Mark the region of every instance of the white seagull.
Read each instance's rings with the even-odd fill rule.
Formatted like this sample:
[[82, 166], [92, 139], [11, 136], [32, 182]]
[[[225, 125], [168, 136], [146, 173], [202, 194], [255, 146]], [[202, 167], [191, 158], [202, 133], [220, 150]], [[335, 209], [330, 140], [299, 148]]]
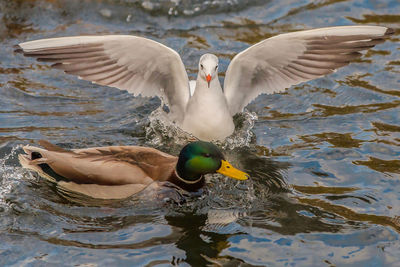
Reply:
[[392, 29], [379, 26], [344, 26], [315, 29], [281, 34], [262, 41], [237, 54], [230, 63], [226, 72], [223, 90], [218, 79], [218, 58], [212, 54], [205, 54], [200, 58], [197, 80], [190, 82], [184, 65], [178, 53], [165, 45], [142, 37], [123, 35], [63, 37], [24, 42], [18, 45], [18, 50], [28, 56], [35, 57], [42, 61], [54, 62], [53, 67], [63, 70], [67, 73], [77, 75], [82, 79], [124, 90], [136, 95], [161, 97], [170, 108], [169, 117], [184, 130], [203, 140], [223, 140], [234, 132], [233, 115], [242, 111], [254, 98], [261, 94], [270, 94], [284, 91], [291, 86], [326, 75], [360, 57], [360, 51], [368, 49], [384, 41], [386, 37], [393, 33]]

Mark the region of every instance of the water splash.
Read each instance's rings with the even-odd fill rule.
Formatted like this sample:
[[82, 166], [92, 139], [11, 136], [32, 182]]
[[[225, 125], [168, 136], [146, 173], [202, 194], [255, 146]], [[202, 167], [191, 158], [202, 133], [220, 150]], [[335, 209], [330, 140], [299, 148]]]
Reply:
[[[146, 129], [146, 141], [150, 144], [148, 145], [159, 146], [165, 144], [185, 145], [188, 141], [198, 140], [196, 137], [180, 129], [179, 126], [170, 120], [167, 113], [166, 114], [161, 107], [151, 113], [149, 117], [150, 122]], [[239, 147], [250, 146], [255, 136], [252, 131], [256, 120], [258, 119], [256, 113], [245, 110], [244, 112], [239, 114], [234, 117], [234, 121], [236, 129], [234, 133], [223, 141], [215, 141], [215, 143], [225, 149], [231, 150]]]
[[226, 138], [224, 142], [221, 145], [223, 149], [228, 149], [232, 150], [236, 148], [243, 147], [247, 147], [251, 144], [255, 137], [254, 133], [252, 132], [255, 122], [258, 118], [257, 114], [255, 112], [251, 112], [244, 110], [245, 111], [239, 114], [234, 117], [235, 129], [234, 133], [230, 136]]
[[[0, 159], [0, 177], [3, 179], [0, 179], [0, 207], [6, 211], [9, 207], [7, 203], [7, 199], [13, 190], [27, 174], [22, 168], [17, 168], [8, 162], [15, 160], [16, 156], [18, 152], [22, 147], [22, 145], [17, 145], [11, 149], [11, 152], [5, 155], [4, 158]], [[33, 178], [33, 176], [28, 177], [26, 178]]]
[[193, 140], [198, 140], [194, 136], [184, 131], [175, 123], [170, 120], [167, 113], [163, 111], [162, 106], [152, 112], [149, 117], [150, 124], [145, 128], [146, 134], [146, 140], [150, 145], [155, 146], [159, 146], [163, 144], [169, 144], [173, 143], [179, 145], [185, 145], [188, 141]]

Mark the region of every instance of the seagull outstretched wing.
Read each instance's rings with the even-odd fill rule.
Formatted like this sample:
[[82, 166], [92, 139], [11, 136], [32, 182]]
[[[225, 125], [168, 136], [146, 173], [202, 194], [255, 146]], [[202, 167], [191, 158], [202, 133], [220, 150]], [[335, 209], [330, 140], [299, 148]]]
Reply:
[[54, 62], [53, 67], [63, 70], [67, 73], [77, 75], [82, 79], [128, 91], [134, 95], [151, 96], [160, 96], [169, 106], [171, 111], [178, 120], [182, 119], [189, 97], [189, 81], [185, 68], [179, 55], [175, 51], [160, 43], [142, 37], [119, 35], [111, 35], [107, 36], [82, 36], [45, 39], [22, 43], [18, 45], [24, 55], [37, 58], [42, 61]]
[[228, 67], [225, 78], [224, 89], [231, 115], [241, 112], [245, 106], [259, 95], [264, 93], [269, 94], [283, 91], [288, 87], [326, 75], [360, 57], [359, 51], [365, 50], [383, 42], [386, 37], [394, 32], [390, 28], [376, 26], [345, 26], [343, 27], [332, 27], [281, 34], [260, 42], [236, 55]]

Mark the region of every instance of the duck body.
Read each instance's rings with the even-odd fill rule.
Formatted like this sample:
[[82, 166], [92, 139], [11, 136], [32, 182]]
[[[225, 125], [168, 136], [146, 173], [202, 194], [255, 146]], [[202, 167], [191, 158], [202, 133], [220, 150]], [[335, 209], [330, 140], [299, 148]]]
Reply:
[[[136, 146], [117, 146], [99, 147], [70, 150], [66, 150], [42, 140], [40, 144], [45, 148], [30, 146], [24, 146], [25, 155], [20, 154], [19, 159], [22, 166], [37, 172], [43, 177], [56, 184], [58, 189], [70, 195], [70, 192], [76, 193], [98, 199], [123, 199], [140, 192], [150, 185], [159, 182], [169, 182], [189, 192], [196, 191], [205, 185], [204, 174], [221, 171], [223, 159], [222, 153], [211, 144], [207, 143], [192, 143], [183, 148], [179, 157], [173, 156], [153, 148]], [[240, 172], [234, 177], [245, 178], [248, 176]], [[215, 157], [209, 162], [209, 158], [200, 155], [205, 154]], [[197, 150], [186, 152], [194, 146]]]
[[243, 111], [246, 106], [260, 94], [270, 94], [282, 92], [291, 86], [327, 75], [361, 57], [361, 52], [385, 41], [394, 31], [386, 26], [346, 26], [322, 28], [279, 34], [255, 44], [234, 56], [226, 71], [223, 91], [218, 79], [218, 58], [211, 54], [204, 54], [199, 61], [199, 69], [194, 92], [192, 90], [185, 67], [178, 53], [163, 44], [142, 37], [123, 35], [91, 36], [80, 36], [45, 39], [20, 43], [17, 50], [27, 56], [34, 57], [47, 62], [53, 62], [53, 67], [63, 70], [67, 73], [77, 75], [82, 79], [128, 91], [134, 95], [151, 96], [159, 96], [170, 108], [169, 118], [186, 131], [203, 140], [223, 140], [235, 131], [232, 116]]

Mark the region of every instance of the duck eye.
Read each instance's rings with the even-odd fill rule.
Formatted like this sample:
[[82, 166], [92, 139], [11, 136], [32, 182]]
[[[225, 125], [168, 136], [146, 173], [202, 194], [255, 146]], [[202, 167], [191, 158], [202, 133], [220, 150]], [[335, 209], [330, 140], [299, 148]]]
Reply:
[[203, 154], [203, 156], [208, 158], [212, 156], [208, 153], [204, 153], [206, 154]]
[[204, 68], [202, 64], [200, 66], [202, 70]]
[[218, 68], [218, 64], [215, 68], [216, 71]]

